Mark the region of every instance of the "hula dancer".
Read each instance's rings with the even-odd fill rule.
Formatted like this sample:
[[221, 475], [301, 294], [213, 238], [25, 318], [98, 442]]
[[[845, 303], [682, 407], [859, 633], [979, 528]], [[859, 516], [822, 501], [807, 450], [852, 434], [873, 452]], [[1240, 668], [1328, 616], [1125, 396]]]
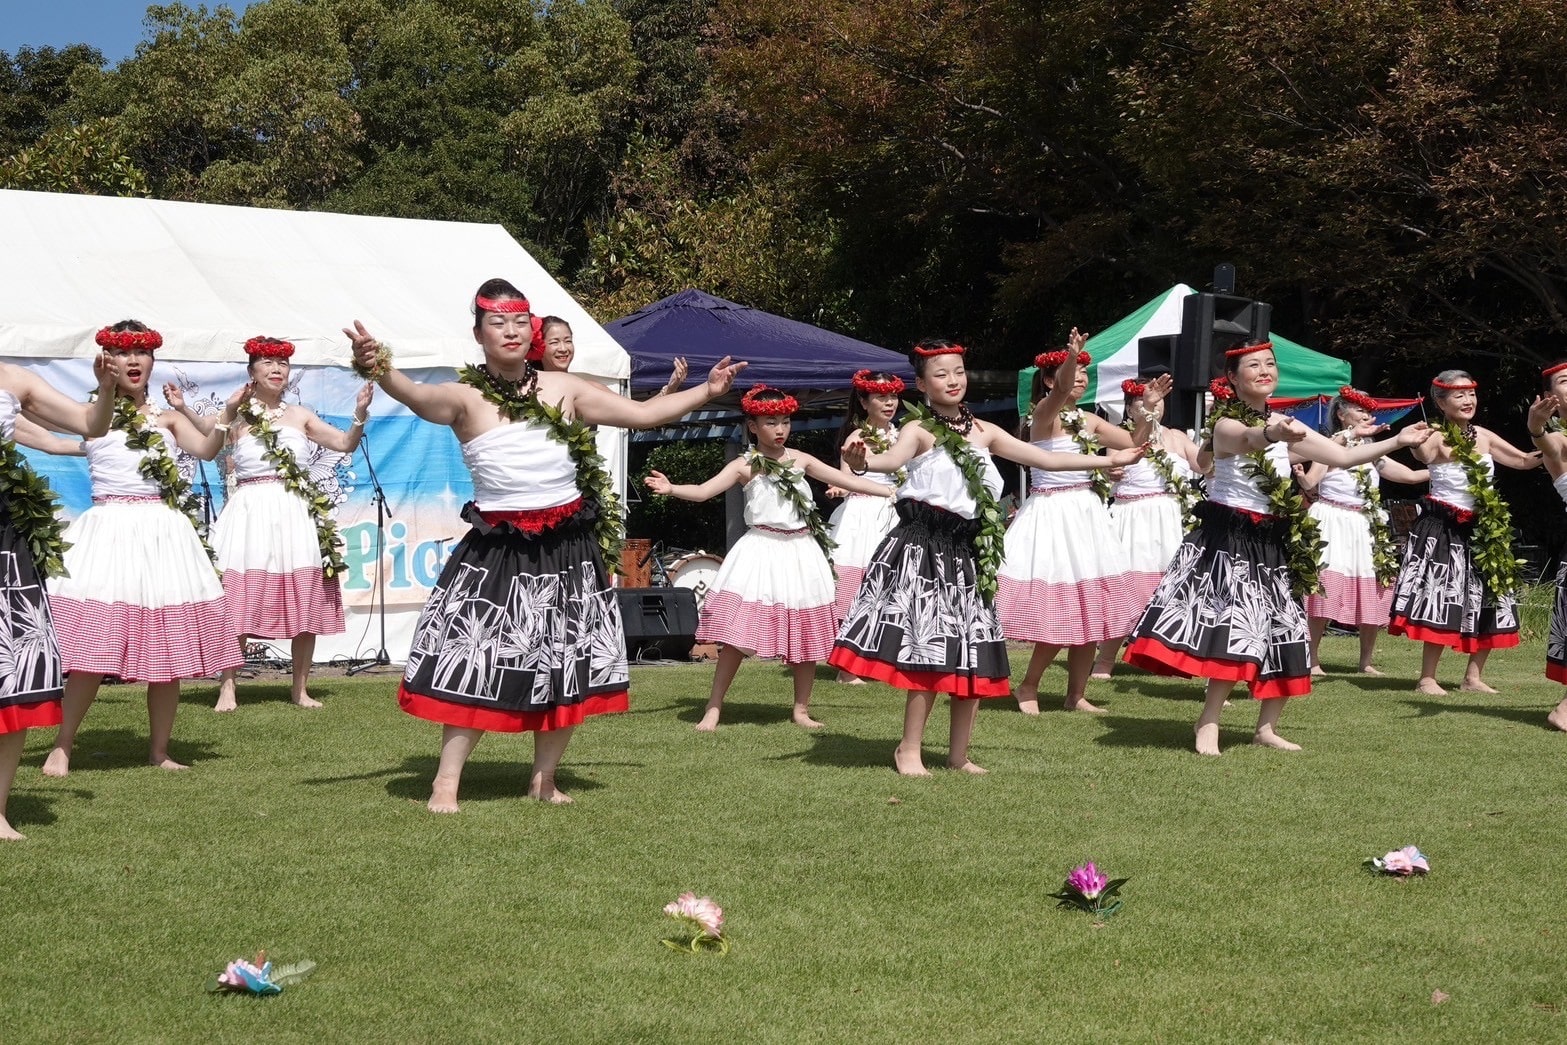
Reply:
[[[338, 577], [346, 569], [329, 503], [311, 478], [308, 462], [311, 442], [338, 453], [353, 454], [361, 441], [374, 386], [366, 383], [357, 394], [352, 425], [346, 433], [328, 424], [307, 407], [281, 401], [289, 383], [294, 346], [286, 340], [260, 336], [246, 341], [248, 383], [237, 421], [228, 430], [237, 485], [214, 526], [212, 539], [231, 615], [240, 633], [241, 648], [248, 637], [291, 640], [292, 702], [308, 709], [322, 706], [306, 691], [317, 635], [341, 633], [344, 628], [344, 613]], [[235, 668], [224, 671], [215, 712], [236, 710]]]
[[987, 772], [968, 759], [968, 749], [979, 698], [1008, 696], [1010, 685], [1006, 648], [993, 605], [1006, 525], [997, 500], [1002, 484], [991, 453], [1034, 468], [1072, 470], [1112, 468], [1129, 464], [1141, 457], [1141, 450], [1120, 451], [1104, 456], [1050, 452], [1034, 447], [973, 416], [963, 404], [967, 383], [962, 346], [948, 340], [926, 340], [914, 348], [909, 359], [930, 409], [916, 409], [888, 452], [869, 454], [863, 434], [851, 433], [842, 450], [848, 468], [891, 473], [907, 468], [907, 479], [898, 490], [898, 524], [880, 544], [843, 623], [829, 662], [838, 668], [908, 690], [902, 739], [894, 754], [894, 766], [901, 775], [927, 776], [920, 751], [924, 728], [939, 692], [952, 697], [948, 768], [976, 774]]
[[1430, 434], [1423, 424], [1407, 427], [1396, 439], [1349, 448], [1339, 445], [1282, 414], [1266, 415], [1268, 397], [1278, 385], [1278, 370], [1270, 342], [1245, 345], [1226, 353], [1226, 377], [1214, 383], [1215, 402], [1210, 433], [1214, 463], [1206, 501], [1197, 507], [1198, 527], [1186, 536], [1134, 633], [1124, 659], [1155, 673], [1207, 678], [1205, 704], [1196, 726], [1196, 752], [1219, 755], [1219, 715], [1236, 682], [1245, 681], [1260, 705], [1253, 743], [1283, 750], [1300, 750], [1275, 731], [1286, 698], [1310, 693], [1309, 635], [1300, 598], [1316, 589], [1320, 539], [1302, 498], [1290, 485], [1290, 456], [1346, 468], [1377, 459], [1398, 446], [1416, 445]]
[[[1146, 457], [1127, 468], [1112, 488], [1111, 517], [1114, 532], [1129, 557], [1129, 569], [1123, 578], [1136, 611], [1126, 629], [1128, 633], [1144, 611], [1189, 527], [1196, 524], [1192, 512], [1202, 495], [1194, 481], [1205, 466], [1199, 459], [1199, 448], [1183, 431], [1160, 424], [1165, 400], [1161, 398], [1150, 415], [1143, 401], [1148, 385], [1162, 375], [1148, 375], [1143, 379], [1123, 380], [1125, 426], [1138, 426], [1146, 415], [1152, 422]], [[1124, 633], [1101, 642], [1090, 678], [1109, 679], [1126, 637]]]
[[[154, 352], [162, 343], [161, 335], [136, 320], [126, 320], [99, 331], [96, 341], [121, 363], [109, 433], [85, 442], [94, 504], [67, 528], [66, 574], [50, 591], [50, 608], [58, 629], [63, 666], [69, 676], [64, 689], [62, 724], [42, 772], [49, 776], [66, 777], [75, 736], [106, 675], [147, 683], [151, 765], [170, 770], [185, 769], [168, 752], [182, 679], [209, 677], [243, 662], [219, 577], [202, 534], [198, 503], [174, 460], [173, 447], [208, 461], [222, 448], [222, 432], [203, 433], [177, 410], [159, 410], [146, 399]], [[223, 420], [232, 423], [245, 390], [231, 394], [223, 409]]]
[[1466, 371], [1446, 370], [1431, 381], [1431, 398], [1441, 413], [1430, 438], [1416, 449], [1416, 455], [1429, 469], [1430, 490], [1409, 536], [1395, 586], [1389, 632], [1423, 642], [1421, 674], [1415, 689], [1427, 695], [1445, 695], [1435, 676], [1445, 646], [1470, 655], [1460, 689], [1473, 692], [1496, 693], [1481, 676], [1491, 649], [1517, 646], [1519, 625], [1515, 596], [1520, 577], [1511, 546], [1511, 516], [1492, 483], [1496, 464], [1524, 471], [1541, 465], [1540, 457], [1525, 453], [1474, 422], [1478, 399], [1478, 383]]
[[575, 726], [589, 716], [626, 710], [628, 683], [623, 625], [604, 565], [621, 542], [620, 507], [586, 424], [640, 429], [666, 423], [726, 392], [744, 363], [719, 362], [703, 386], [638, 404], [577, 375], [535, 369], [530, 306], [524, 295], [504, 279], [483, 283], [473, 301], [475, 339], [484, 351], [485, 365], [465, 368], [457, 382], [417, 384], [391, 366], [391, 354], [359, 322], [345, 332], [353, 343], [356, 369], [426, 421], [449, 426], [460, 442], [476, 493], [462, 515], [473, 527], [454, 549], [418, 622], [398, 700], [405, 711], [445, 727], [429, 809], [456, 813], [461, 769], [485, 731], [535, 731], [535, 757], [528, 795], [555, 804], [571, 801], [556, 785], [555, 772]]
[[[1317, 492], [1309, 513], [1317, 521], [1324, 547], [1320, 578], [1323, 592], [1307, 596], [1305, 605], [1311, 641], [1312, 676], [1324, 676], [1319, 655], [1320, 643], [1329, 621], [1358, 628], [1360, 644], [1359, 672], [1376, 677], [1383, 674], [1371, 664], [1378, 636], [1387, 625], [1398, 564], [1393, 535], [1379, 492], [1380, 478], [1407, 484], [1426, 482], [1428, 471], [1411, 469], [1388, 456], [1350, 469], [1332, 468], [1322, 464], [1295, 465], [1295, 476], [1302, 489]], [[1383, 429], [1374, 421], [1375, 399], [1346, 385], [1330, 403], [1323, 434], [1344, 446], [1356, 446]]]
[[[1127, 634], [1142, 609], [1128, 586], [1129, 554], [1115, 535], [1107, 504], [1112, 485], [1108, 475], [1042, 471], [1031, 476], [1029, 495], [1006, 532], [996, 605], [1003, 633], [1008, 640], [1033, 643], [1033, 651], [1016, 698], [1022, 713], [1039, 715], [1038, 683], [1062, 647], [1068, 649], [1068, 677], [1062, 708], [1102, 714], [1102, 710], [1086, 700], [1085, 691], [1097, 647], [1102, 641]], [[1126, 450], [1145, 442], [1153, 428], [1152, 413], [1171, 384], [1168, 377], [1150, 383], [1143, 392], [1144, 415], [1132, 433], [1076, 406], [1087, 385], [1086, 335], [1073, 328], [1066, 348], [1036, 356], [1029, 427], [1030, 445], [1047, 452], [1096, 454], [1101, 447]]]
[[[1543, 461], [1558, 495], [1567, 503], [1567, 435], [1563, 434], [1561, 416], [1567, 405], [1567, 360], [1558, 360], [1542, 370], [1543, 393], [1531, 404], [1527, 419], [1528, 430], [1534, 444], [1541, 452]], [[1546, 676], [1556, 682], [1567, 684], [1567, 557], [1563, 558], [1556, 577], [1556, 590], [1546, 651]], [[1567, 732], [1567, 695], [1548, 715], [1550, 726]]]
[[798, 400], [779, 390], [757, 384], [740, 400], [751, 450], [729, 462], [717, 475], [701, 485], [675, 485], [655, 470], [644, 482], [655, 493], [695, 502], [706, 501], [738, 484], [743, 487], [747, 532], [731, 547], [703, 601], [696, 640], [721, 644], [708, 703], [696, 730], [710, 733], [717, 728], [723, 701], [745, 655], [781, 659], [791, 667], [794, 685], [793, 722], [805, 728], [822, 726], [808, 714], [816, 664], [831, 652], [835, 631], [833, 572], [826, 555], [831, 543], [805, 480], [806, 476], [867, 497], [889, 499], [892, 490], [884, 483], [850, 475], [786, 445]]

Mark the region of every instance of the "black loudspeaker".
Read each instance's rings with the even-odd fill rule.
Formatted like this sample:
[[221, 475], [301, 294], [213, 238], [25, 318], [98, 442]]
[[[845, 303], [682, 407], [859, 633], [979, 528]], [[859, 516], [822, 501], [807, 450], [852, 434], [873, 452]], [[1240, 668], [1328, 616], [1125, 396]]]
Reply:
[[696, 594], [692, 589], [678, 587], [616, 588], [618, 602], [625, 629], [627, 658], [633, 660], [651, 657], [688, 659], [695, 642], [698, 616]]
[[1203, 392], [1220, 371], [1223, 352], [1241, 344], [1266, 340], [1271, 319], [1271, 304], [1228, 294], [1197, 293], [1187, 296], [1183, 302], [1183, 323], [1172, 367], [1175, 389], [1187, 392]]

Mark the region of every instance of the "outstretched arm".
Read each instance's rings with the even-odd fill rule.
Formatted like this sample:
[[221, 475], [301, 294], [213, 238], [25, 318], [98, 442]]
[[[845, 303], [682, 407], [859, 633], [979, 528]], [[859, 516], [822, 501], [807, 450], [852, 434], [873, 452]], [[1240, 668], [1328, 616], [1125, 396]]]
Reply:
[[929, 450], [934, 444], [934, 438], [922, 425], [912, 424], [903, 428], [899, 433], [897, 441], [885, 453], [869, 453], [863, 435], [858, 431], [851, 432], [841, 450], [841, 457], [845, 468], [856, 471], [876, 471], [882, 473], [891, 473], [902, 467], [915, 457]]
[[22, 446], [58, 456], [85, 456], [83, 440], [65, 437], [48, 430], [24, 417], [18, 417], [15, 422], [15, 442]]
[[1530, 470], [1541, 466], [1542, 462], [1539, 453], [1526, 453], [1493, 432], [1489, 432], [1489, 446], [1493, 459], [1500, 465], [1517, 470]]
[[[424, 384], [413, 381], [396, 368], [390, 368], [376, 383], [394, 399], [406, 406], [417, 416], [429, 422], [450, 426], [459, 423], [466, 406], [466, 399], [461, 385], [451, 382]], [[359, 320], [355, 320], [352, 328], [342, 328], [351, 341], [355, 359], [364, 369], [374, 367], [381, 345]]]
[[1123, 467], [1142, 458], [1146, 452], [1146, 446], [1114, 451], [1103, 455], [1091, 455], [1046, 451], [1018, 439], [995, 427], [988, 445], [993, 454], [1027, 466], [1050, 471], [1095, 470]]
[[[1413, 485], [1429, 482], [1429, 471], [1425, 469], [1413, 469], [1390, 457], [1385, 457], [1375, 463], [1380, 477], [1393, 482]], [[1562, 441], [1564, 448], [1567, 448], [1567, 439], [1557, 437]]]
[[578, 378], [579, 386], [574, 392], [575, 416], [585, 423], [637, 429], [658, 427], [699, 408], [731, 388], [735, 378], [748, 364], [744, 362], [733, 362], [726, 356], [713, 367], [705, 383], [686, 390], [656, 397], [640, 402], [613, 392], [594, 381]]
[[94, 363], [94, 371], [99, 381], [97, 398], [91, 403], [82, 403], [71, 400], [37, 375], [21, 367], [7, 366], [5, 370], [25, 416], [45, 429], [74, 433], [91, 439], [104, 435], [112, 423], [116, 384], [122, 363], [107, 353], [100, 353]]
[[253, 394], [253, 385], [247, 382], [230, 395], [220, 413], [219, 419], [210, 431], [204, 432], [181, 413], [172, 411], [164, 415], [169, 419], [167, 429], [180, 449], [202, 460], [211, 460], [215, 458], [227, 439], [229, 427], [237, 420], [239, 407]]
[[200, 415], [189, 407], [184, 398], [182, 390], [173, 381], [163, 385], [164, 397], [170, 408], [178, 412], [194, 425], [204, 434], [210, 433], [217, 422], [217, 417]]
[[1291, 444], [1291, 453], [1304, 459], [1323, 463], [1334, 467], [1347, 468], [1374, 461], [1399, 448], [1415, 446], [1423, 443], [1430, 432], [1424, 422], [1406, 427], [1394, 438], [1347, 447], [1308, 429], [1297, 420], [1290, 419], [1278, 427], [1284, 431], [1282, 438]]
[[364, 427], [373, 393], [374, 385], [367, 382], [361, 388], [356, 397], [352, 423], [348, 431], [344, 432], [327, 423], [312, 411], [306, 410], [307, 418], [304, 428], [307, 437], [319, 445], [340, 453], [351, 454], [358, 448], [363, 437]]
[[702, 484], [671, 484], [664, 474], [655, 470], [644, 479], [644, 483], [652, 493], [693, 502], [704, 502], [733, 487], [751, 479], [751, 470], [743, 457], [737, 457], [726, 465], [714, 476]]
[[794, 457], [808, 477], [833, 487], [852, 492], [874, 496], [891, 497], [894, 492], [886, 484], [865, 478], [825, 464], [813, 456], [796, 451]]

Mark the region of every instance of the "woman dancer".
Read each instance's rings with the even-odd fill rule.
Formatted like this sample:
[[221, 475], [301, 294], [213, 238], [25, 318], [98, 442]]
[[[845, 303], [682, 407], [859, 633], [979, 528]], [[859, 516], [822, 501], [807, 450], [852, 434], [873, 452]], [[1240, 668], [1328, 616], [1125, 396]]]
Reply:
[[[830, 520], [830, 538], [834, 545], [831, 556], [836, 578], [835, 620], [842, 622], [863, 578], [865, 569], [879, 544], [898, 521], [892, 495], [904, 477], [901, 473], [872, 473], [867, 477], [886, 488], [874, 495], [848, 493]], [[859, 431], [872, 452], [885, 452], [897, 438], [896, 416], [902, 405], [900, 396], [906, 386], [896, 374], [861, 370], [852, 375], [849, 411], [839, 433], [838, 443], [841, 447], [851, 433]], [[862, 684], [864, 680], [841, 670], [836, 680], [841, 683]], [[829, 489], [829, 496], [838, 496], [837, 487]]]
[[[9, 610], [0, 620], [0, 633], [9, 656], [0, 683], [0, 840], [13, 841], [25, 838], [11, 826], [5, 811], [28, 729], [55, 726], [61, 721], [62, 667], [44, 588], [45, 571], [59, 548], [58, 525], [52, 521], [53, 500], [46, 487], [15, 449], [17, 426], [58, 429], [92, 439], [108, 432], [120, 362], [100, 354], [94, 365], [99, 381], [98, 400], [91, 405], [72, 402], [33, 373], [11, 364], [0, 364], [0, 458], [5, 472], [0, 477], [0, 599]], [[38, 547], [45, 561], [35, 559], [33, 548]]]
[[[568, 322], [559, 316], [546, 316], [537, 322], [534, 343], [535, 354], [532, 358], [542, 370], [567, 372], [575, 356], [573, 333]], [[677, 357], [673, 360], [672, 377], [654, 396], [660, 396], [679, 391], [688, 373], [688, 366], [684, 357]]]
[[[1193, 480], [1202, 468], [1212, 466], [1199, 461], [1199, 448], [1183, 431], [1160, 424], [1165, 401], [1161, 398], [1150, 416], [1142, 401], [1149, 383], [1163, 375], [1148, 375], [1145, 380], [1129, 379], [1123, 382], [1125, 427], [1136, 427], [1146, 415], [1152, 422], [1147, 454], [1144, 459], [1128, 467], [1112, 489], [1111, 518], [1114, 532], [1128, 556], [1130, 568], [1123, 578], [1136, 611], [1131, 623], [1139, 619], [1190, 525], [1196, 524], [1192, 512], [1201, 495]], [[1109, 679], [1126, 636], [1121, 634], [1100, 644], [1090, 678]]]
[[[170, 442], [199, 459], [211, 460], [222, 446], [223, 432], [202, 433], [177, 411], [159, 409], [146, 399], [154, 352], [162, 343], [161, 335], [136, 320], [126, 320], [98, 332], [98, 343], [121, 361], [112, 429], [85, 444], [94, 502], [64, 533], [71, 546], [63, 558], [67, 575], [50, 591], [50, 608], [58, 627], [63, 666], [69, 676], [64, 688], [62, 724], [42, 772], [59, 778], [67, 775], [76, 734], [106, 674], [147, 683], [151, 764], [170, 771], [187, 768], [169, 756], [168, 746], [179, 701], [180, 679], [208, 677], [242, 662], [219, 578], [199, 530], [199, 506], [174, 462]], [[226, 402], [220, 420], [231, 423], [246, 392], [242, 386]]]
[[[1319, 655], [1320, 643], [1329, 621], [1358, 628], [1360, 643], [1359, 672], [1376, 677], [1382, 674], [1372, 663], [1377, 638], [1387, 624], [1398, 566], [1392, 531], [1380, 501], [1379, 477], [1410, 484], [1426, 482], [1428, 471], [1410, 469], [1389, 456], [1349, 469], [1332, 468], [1319, 463], [1295, 467], [1296, 482], [1306, 491], [1317, 491], [1309, 512], [1317, 521], [1325, 548], [1319, 577], [1323, 591], [1308, 595], [1305, 604], [1311, 641], [1312, 676], [1324, 676]], [[1323, 433], [1342, 445], [1356, 446], [1381, 429], [1374, 421], [1375, 399], [1346, 385], [1331, 402]]]
[[[1127, 582], [1129, 554], [1116, 538], [1106, 503], [1111, 487], [1108, 476], [1042, 471], [1031, 477], [1030, 494], [1007, 531], [996, 606], [1005, 638], [1035, 644], [1016, 700], [1022, 713], [1039, 715], [1038, 684], [1045, 670], [1062, 648], [1068, 648], [1068, 676], [1063, 709], [1102, 713], [1084, 694], [1098, 643], [1128, 633], [1141, 610]], [[1029, 432], [1034, 446], [1046, 451], [1096, 453], [1101, 446], [1124, 450], [1145, 442], [1153, 426], [1151, 415], [1170, 384], [1168, 378], [1148, 384], [1143, 394], [1144, 415], [1132, 434], [1076, 406], [1087, 385], [1086, 336], [1073, 328], [1067, 348], [1037, 356]]]
[[1315, 588], [1319, 538], [1301, 497], [1290, 486], [1290, 456], [1346, 468], [1375, 460], [1398, 446], [1416, 445], [1430, 434], [1424, 424], [1407, 427], [1397, 438], [1350, 448], [1333, 442], [1285, 415], [1266, 413], [1268, 398], [1278, 384], [1278, 367], [1269, 342], [1245, 345], [1226, 353], [1226, 378], [1215, 383], [1216, 402], [1210, 432], [1214, 461], [1207, 499], [1197, 507], [1198, 527], [1186, 536], [1135, 631], [1124, 659], [1156, 673], [1207, 678], [1205, 704], [1196, 726], [1196, 752], [1219, 755], [1219, 717], [1235, 682], [1246, 681], [1260, 706], [1253, 743], [1283, 750], [1299, 750], [1299, 746], [1279, 736], [1276, 727], [1286, 698], [1310, 692], [1308, 629], [1299, 596]]
[[967, 757], [979, 698], [1007, 696], [1010, 688], [1006, 648], [992, 602], [1003, 549], [1004, 520], [997, 499], [1002, 484], [991, 453], [1034, 468], [1073, 470], [1112, 468], [1129, 464], [1140, 458], [1142, 450], [1118, 451], [1105, 456], [1047, 452], [974, 417], [962, 402], [968, 386], [961, 344], [940, 339], [919, 342], [909, 358], [930, 410], [915, 409], [890, 450], [870, 454], [862, 434], [852, 432], [842, 450], [847, 468], [891, 473], [907, 468], [907, 479], [898, 491], [898, 524], [878, 548], [843, 623], [829, 662], [838, 668], [908, 690], [902, 738], [893, 757], [900, 775], [927, 776], [920, 751], [924, 728], [939, 692], [952, 697], [948, 768], [976, 774], [986, 772]]
[[[1567, 435], [1563, 434], [1561, 416], [1567, 405], [1567, 360], [1557, 360], [1542, 370], [1543, 393], [1529, 406], [1527, 425], [1533, 443], [1541, 452], [1543, 461], [1558, 495], [1567, 503]], [[1554, 681], [1567, 684], [1567, 557], [1564, 557], [1556, 575], [1556, 590], [1546, 651], [1546, 676]], [[1567, 732], [1567, 695], [1547, 716], [1550, 726]]]
[[[312, 507], [324, 502], [307, 464], [310, 443], [351, 455], [360, 444], [374, 386], [367, 383], [358, 391], [351, 428], [346, 434], [323, 421], [308, 407], [283, 403], [282, 396], [289, 383], [294, 346], [286, 340], [258, 336], [247, 341], [248, 398], [241, 404], [238, 421], [230, 430], [237, 487], [213, 528], [212, 544], [218, 560], [231, 617], [240, 632], [241, 649], [248, 638], [291, 639], [292, 703], [309, 709], [322, 706], [307, 691], [317, 634], [339, 634], [345, 625], [338, 575], [344, 569], [337, 528], [328, 508]], [[236, 710], [235, 668], [224, 671], [215, 712]]]
[[1511, 514], [1492, 484], [1496, 464], [1524, 471], [1541, 465], [1539, 456], [1522, 452], [1492, 432], [1474, 424], [1478, 400], [1478, 384], [1468, 372], [1447, 369], [1434, 378], [1429, 392], [1441, 415], [1429, 439], [1416, 449], [1416, 456], [1429, 467], [1430, 490], [1410, 534], [1395, 585], [1389, 632], [1423, 642], [1421, 674], [1415, 689], [1426, 695], [1445, 695], [1435, 676], [1444, 646], [1470, 655], [1460, 689], [1473, 692], [1496, 693], [1482, 678], [1483, 669], [1491, 649], [1514, 647], [1519, 641], [1515, 594], [1519, 576], [1511, 547]]
[[669, 422], [728, 390], [743, 364], [720, 360], [703, 386], [645, 402], [631, 401], [576, 375], [535, 369], [530, 360], [532, 318], [526, 297], [506, 280], [491, 279], [475, 294], [473, 336], [484, 352], [484, 366], [464, 368], [457, 382], [418, 384], [391, 366], [391, 353], [358, 322], [344, 331], [354, 345], [355, 369], [423, 419], [452, 428], [473, 478], [476, 497], [462, 512], [472, 528], [453, 550], [417, 625], [398, 700], [408, 714], [444, 725], [440, 756], [428, 809], [456, 813], [461, 770], [485, 731], [535, 732], [535, 757], [528, 795], [553, 804], [572, 801], [556, 784], [556, 769], [575, 726], [589, 716], [626, 710], [629, 681], [621, 616], [605, 571], [605, 548], [614, 553], [621, 536], [619, 506], [585, 424], [644, 429]]
[[694, 502], [703, 502], [737, 485], [743, 486], [747, 532], [732, 546], [703, 601], [696, 640], [721, 644], [709, 700], [696, 730], [709, 733], [717, 729], [723, 701], [745, 655], [781, 659], [791, 667], [794, 686], [793, 722], [805, 728], [821, 727], [808, 713], [816, 664], [831, 652], [835, 630], [833, 571], [825, 554], [831, 543], [805, 480], [806, 476], [867, 497], [890, 498], [888, 484], [850, 475], [786, 445], [798, 400], [779, 390], [757, 384], [741, 399], [750, 451], [729, 462], [713, 478], [699, 485], [675, 485], [656, 470], [644, 481], [652, 492]]

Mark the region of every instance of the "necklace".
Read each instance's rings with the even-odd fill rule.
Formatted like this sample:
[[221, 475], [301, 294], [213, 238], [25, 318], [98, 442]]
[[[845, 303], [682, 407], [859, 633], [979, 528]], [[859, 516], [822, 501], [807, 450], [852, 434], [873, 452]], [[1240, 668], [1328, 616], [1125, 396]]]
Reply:
[[957, 417], [951, 418], [932, 409], [932, 416], [939, 423], [959, 435], [966, 437], [972, 432], [975, 424], [975, 417], [965, 404], [959, 403]]
[[[494, 391], [509, 404], [515, 405], [533, 399], [537, 390], [538, 372], [529, 361], [525, 361], [522, 378], [513, 381], [503, 377], [490, 368], [488, 364], [481, 364], [476, 368], [484, 377]], [[516, 420], [509, 415], [509, 419]]]
[[250, 411], [255, 417], [263, 419], [269, 424], [275, 425], [286, 413], [286, 404], [281, 403], [275, 408], [269, 408], [258, 398], [252, 397], [248, 404]]

